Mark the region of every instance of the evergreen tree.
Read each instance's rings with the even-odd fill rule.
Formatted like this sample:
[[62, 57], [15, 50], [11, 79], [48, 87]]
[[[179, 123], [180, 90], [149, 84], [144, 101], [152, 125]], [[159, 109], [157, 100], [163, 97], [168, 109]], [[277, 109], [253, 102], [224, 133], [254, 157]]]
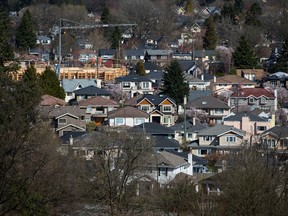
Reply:
[[185, 9], [186, 13], [191, 14], [193, 11], [193, 4], [192, 0], [188, 0], [186, 4], [186, 5]]
[[35, 32], [31, 15], [29, 11], [30, 10], [26, 10], [23, 15], [22, 19], [18, 28], [17, 27], [16, 36], [16, 46], [21, 49], [24, 50], [26, 50], [35, 46], [37, 37]]
[[285, 41], [282, 47], [282, 49], [279, 56], [278, 57], [276, 61], [276, 63], [269, 67], [268, 71], [271, 73], [277, 72], [281, 71], [282, 72], [288, 73], [288, 39], [285, 39]]
[[235, 13], [234, 8], [231, 3], [226, 3], [226, 1], [221, 11], [221, 16], [225, 18], [229, 17], [233, 22], [235, 18]]
[[8, 12], [0, 11], [0, 67], [2, 66], [3, 68], [5, 60], [6, 61], [11, 60], [14, 58], [13, 50], [10, 42], [11, 34], [11, 28], [10, 19], [7, 13]]
[[112, 39], [111, 46], [112, 49], [116, 49], [119, 48], [122, 36], [122, 35], [119, 28], [117, 27], [116, 27], [112, 34], [112, 38], [110, 39]]
[[141, 76], [146, 76], [146, 71], [145, 70], [144, 63], [142, 61], [138, 61], [136, 65], [136, 74], [137, 74]]
[[244, 8], [244, 4], [243, 0], [235, 0], [234, 7], [234, 12], [238, 15], [242, 13]]
[[162, 89], [163, 93], [169, 96], [175, 100], [178, 105], [182, 103], [186, 94], [187, 97], [189, 93], [189, 88], [188, 84], [185, 80], [180, 64], [176, 61], [172, 61], [170, 65], [169, 65], [166, 70], [168, 72], [164, 73], [163, 82], [163, 87]]
[[205, 22], [206, 30], [205, 34], [203, 38], [203, 45], [204, 49], [213, 50], [216, 48], [217, 38], [216, 30], [215, 29], [215, 25], [212, 17], [210, 16]]
[[109, 9], [107, 6], [104, 6], [104, 7], [101, 14], [101, 21], [103, 24], [107, 24], [110, 23], [111, 19], [111, 17]]
[[58, 78], [56, 72], [51, 69], [50, 67], [46, 67], [45, 71], [42, 73], [39, 79], [40, 83], [40, 87], [42, 88], [43, 94], [48, 94], [55, 97], [62, 99], [65, 99], [65, 94], [64, 90], [60, 85], [59, 79]]
[[239, 44], [236, 48], [235, 52], [233, 53], [234, 65], [237, 68], [252, 68], [256, 67], [257, 63], [257, 59], [254, 53], [252, 48], [247, 40], [244, 36], [241, 36], [240, 41], [239, 39]]
[[248, 25], [252, 26], [261, 27], [262, 25], [260, 19], [259, 19], [263, 12], [262, 13], [262, 9], [258, 2], [256, 2], [252, 4], [250, 9], [246, 11], [245, 24]]

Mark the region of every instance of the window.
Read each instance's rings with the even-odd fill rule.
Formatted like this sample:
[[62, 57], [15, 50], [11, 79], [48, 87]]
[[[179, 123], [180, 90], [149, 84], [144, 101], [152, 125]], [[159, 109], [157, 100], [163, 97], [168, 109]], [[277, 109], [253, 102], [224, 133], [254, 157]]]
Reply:
[[266, 104], [267, 103], [267, 99], [265, 97], [261, 97], [260, 100], [261, 105], [262, 104]]
[[186, 134], [188, 135], [188, 138], [193, 138], [193, 134], [191, 133]]
[[145, 122], [145, 119], [143, 118], [135, 118], [135, 125], [139, 125]]
[[67, 121], [66, 118], [60, 118], [62, 119], [58, 119], [58, 123], [61, 124], [66, 124]]
[[167, 176], [168, 174], [168, 169], [166, 168], [159, 168], [158, 173], [159, 176]]
[[236, 137], [234, 136], [227, 136], [226, 138], [226, 142], [236, 142]]
[[199, 149], [198, 151], [198, 155], [207, 155], [208, 154], [208, 150], [206, 149]]
[[148, 112], [149, 112], [150, 108], [150, 106], [146, 105], [142, 105], [141, 108], [141, 110]]
[[72, 96], [72, 92], [67, 92], [67, 96]]
[[115, 124], [116, 126], [123, 125], [124, 125], [124, 118], [115, 118]]
[[268, 128], [265, 126], [257, 126], [257, 130], [260, 131], [264, 131]]
[[223, 109], [215, 109], [215, 114], [223, 114]]
[[82, 122], [83, 121], [85, 120], [85, 116], [81, 116], [80, 118]]
[[212, 137], [210, 136], [203, 136], [203, 141], [212, 141]]
[[172, 107], [169, 105], [170, 106], [164, 105], [162, 109], [164, 113], [165, 112], [171, 112], [172, 111]]
[[170, 117], [168, 116], [164, 116], [164, 124], [168, 124], [172, 121], [170, 121]]
[[144, 89], [148, 89], [149, 87], [149, 82], [143, 82], [142, 85], [143, 90]]
[[128, 82], [123, 82], [123, 88], [130, 88], [130, 83]]
[[248, 102], [250, 104], [254, 104], [255, 102], [255, 101], [253, 97], [249, 97]]

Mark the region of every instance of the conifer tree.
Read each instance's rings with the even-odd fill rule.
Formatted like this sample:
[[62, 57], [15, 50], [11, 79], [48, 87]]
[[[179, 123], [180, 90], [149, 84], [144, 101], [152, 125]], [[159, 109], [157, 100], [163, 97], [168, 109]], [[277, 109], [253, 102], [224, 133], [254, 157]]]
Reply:
[[163, 85], [162, 92], [167, 95], [174, 99], [178, 105], [182, 103], [186, 94], [187, 97], [189, 93], [189, 87], [185, 80], [180, 64], [176, 61], [172, 61], [170, 65], [166, 68], [167, 72], [164, 75], [163, 79], [164, 83]]
[[106, 6], [104, 6], [104, 7], [101, 14], [101, 21], [103, 24], [107, 24], [110, 23], [111, 16], [110, 13], [109, 8]]
[[146, 71], [145, 70], [144, 63], [142, 61], [138, 61], [136, 65], [136, 69], [135, 67], [136, 71], [136, 75], [137, 74], [141, 76], [146, 76]]
[[193, 5], [192, 0], [188, 0], [186, 4], [186, 5], [185, 9], [186, 13], [191, 14], [193, 11]]
[[115, 49], [119, 48], [121, 39], [122, 36], [119, 28], [117, 27], [116, 27], [112, 34], [112, 39], [111, 37], [112, 41], [111, 44], [111, 48]]
[[235, 52], [233, 53], [234, 65], [237, 68], [254, 68], [257, 64], [257, 59], [254, 53], [252, 48], [249, 43], [245, 37], [246, 36], [241, 36], [240, 41], [239, 39], [239, 44], [236, 48]]
[[29, 10], [26, 10], [23, 15], [22, 19], [18, 28], [17, 27], [16, 36], [16, 46], [21, 49], [23, 50], [27, 50], [34, 47], [36, 43], [36, 33], [34, 29], [32, 18], [30, 13]]
[[215, 28], [215, 25], [212, 17], [210, 16], [205, 22], [206, 30], [205, 34], [203, 38], [203, 45], [204, 49], [210, 50], [214, 50], [216, 47], [217, 40], [217, 36]]
[[248, 25], [257, 27], [261, 27], [262, 25], [260, 19], [259, 19], [263, 12], [262, 13], [262, 9], [258, 2], [256, 2], [252, 4], [250, 9], [246, 11], [245, 24]]

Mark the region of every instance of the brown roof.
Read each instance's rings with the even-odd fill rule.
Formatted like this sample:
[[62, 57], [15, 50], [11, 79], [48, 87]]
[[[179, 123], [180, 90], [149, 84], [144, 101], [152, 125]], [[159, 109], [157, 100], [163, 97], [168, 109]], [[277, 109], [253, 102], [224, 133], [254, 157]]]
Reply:
[[185, 165], [189, 164], [188, 163], [184, 158], [171, 153], [166, 151], [159, 151], [161, 152], [157, 152], [156, 154], [158, 165], [157, 163], [158, 168], [160, 166], [176, 168]]
[[258, 80], [262, 80], [262, 77], [263, 79], [265, 75], [265, 71], [262, 69], [236, 69], [236, 72], [238, 76], [240, 76], [243, 74], [241, 73], [246, 74], [255, 74], [255, 79]]
[[143, 94], [140, 94], [136, 96], [131, 98], [132, 99], [130, 99], [126, 101], [125, 102], [125, 106], [135, 106], [136, 107], [138, 103], [137, 102], [139, 99], [143, 97]]
[[46, 95], [41, 96], [41, 100], [40, 105], [43, 106], [53, 106], [58, 105], [63, 106], [67, 103], [63, 100], [50, 95], [46, 94]]
[[122, 117], [139, 117], [148, 118], [149, 116], [149, 114], [143, 111], [136, 108], [129, 106], [125, 106], [127, 107], [120, 108], [116, 110], [109, 112], [108, 115], [109, 118]]
[[109, 107], [107, 106], [117, 107], [118, 107], [118, 106], [117, 102], [116, 102], [112, 100], [107, 99], [99, 96], [94, 96], [96, 97], [89, 98], [85, 100], [80, 101], [78, 102], [79, 106], [102, 106], [100, 107], [104, 106]]
[[258, 98], [262, 96], [264, 96], [268, 98], [275, 98], [273, 94], [266, 89], [262, 88], [242, 88], [244, 89], [239, 89], [241, 90], [237, 93], [238, 92], [234, 92], [231, 96], [232, 97], [238, 97], [245, 98], [250, 96], [254, 96], [254, 97]]
[[216, 82], [214, 83], [219, 84], [223, 84], [221, 83], [226, 84], [257, 84], [254, 82], [239, 76], [235, 75], [224, 75], [226, 76], [218, 77], [216, 78]]
[[85, 116], [86, 109], [80, 109], [80, 107], [78, 106], [62, 106], [58, 107], [48, 106], [39, 106], [38, 108], [40, 116], [46, 118], [54, 118], [62, 115], [66, 113], [73, 114], [71, 115], [78, 116]]

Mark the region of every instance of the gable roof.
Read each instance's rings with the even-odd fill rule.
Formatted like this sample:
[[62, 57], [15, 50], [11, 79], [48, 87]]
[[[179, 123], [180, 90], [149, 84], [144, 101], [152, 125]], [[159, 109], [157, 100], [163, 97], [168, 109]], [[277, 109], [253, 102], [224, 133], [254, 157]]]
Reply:
[[118, 76], [115, 80], [116, 83], [125, 82], [152, 82], [151, 80], [146, 77], [137, 75], [138, 74], [130, 74], [128, 75], [119, 77]]
[[129, 50], [124, 50], [124, 55], [127, 56], [144, 56], [145, 54], [145, 50], [143, 49], [136, 49], [132, 50], [133, 49]]
[[198, 109], [204, 109], [208, 108], [213, 109], [213, 108], [220, 109], [230, 109], [230, 107], [224, 102], [219, 99], [212, 96], [202, 96], [204, 97], [200, 97], [192, 101], [189, 101], [186, 105], [186, 107], [194, 107]]
[[183, 71], [187, 71], [193, 67], [197, 65], [196, 64], [194, 60], [177, 60], [177, 61], [179, 64], [182, 70]]
[[240, 89], [239, 93], [236, 92], [232, 93], [233, 94], [229, 97], [234, 97], [245, 98], [250, 96], [254, 96], [254, 97], [258, 98], [262, 96], [264, 96], [268, 98], [275, 98], [273, 94], [269, 91], [267, 89], [261, 88], [242, 88], [244, 89]]
[[158, 148], [171, 148], [176, 149], [180, 148], [180, 146], [179, 142], [174, 139], [166, 137], [167, 136], [155, 136], [156, 143], [155, 147]]
[[205, 84], [206, 82], [201, 80], [201, 79], [198, 78], [193, 76], [193, 75], [187, 73], [183, 73], [184, 75], [185, 80], [190, 83], [201, 83]]
[[61, 116], [64, 114], [68, 113], [74, 116], [85, 116], [85, 112], [87, 112], [83, 109], [79, 109], [81, 108], [78, 106], [68, 106], [52, 107], [48, 106], [46, 107], [42, 107], [39, 109], [40, 115], [44, 116], [42, 117], [52, 118], [56, 117]]
[[68, 127], [73, 127], [83, 131], [85, 131], [85, 129], [79, 126], [73, 124], [70, 124], [66, 125], [60, 128], [57, 128], [56, 131], [59, 131], [64, 129]]
[[128, 118], [130, 117], [131, 118], [139, 117], [144, 118], [148, 118], [149, 116], [149, 114], [143, 111], [133, 107], [129, 106], [125, 106], [125, 107], [114, 110], [110, 112], [108, 112], [108, 118], [115, 118], [119, 117]]
[[231, 126], [223, 125], [214, 125], [216, 126], [206, 128], [200, 131], [199, 130], [198, 136], [217, 136], [217, 137], [222, 135], [228, 132], [233, 132], [242, 136], [245, 136], [246, 134], [246, 132], [244, 131]]
[[192, 90], [194, 91], [190, 91], [189, 94], [188, 101], [192, 101], [197, 99], [198, 98], [206, 96], [212, 96], [212, 91], [210, 90]]
[[[193, 154], [192, 158], [193, 164], [194, 165], [201, 165], [206, 166], [208, 164], [208, 160], [207, 159], [203, 157], [199, 157], [199, 156]], [[168, 150], [164, 150], [166, 151], [176, 155], [182, 157], [186, 160], [188, 160], [188, 151], [184, 151], [178, 152], [173, 150], [167, 149]]]
[[87, 133], [86, 131], [67, 131], [67, 132], [65, 131], [63, 135], [63, 136], [60, 137], [61, 141], [62, 139], [62, 144], [70, 144], [70, 138], [73, 138], [73, 141], [77, 141], [74, 139], [77, 139], [78, 137], [78, 139]]
[[112, 100], [107, 99], [99, 96], [94, 96], [96, 97], [88, 98], [89, 99], [79, 101], [78, 104], [80, 106], [102, 106], [100, 107], [104, 106], [106, 107], [110, 106], [114, 107], [118, 107], [118, 106], [117, 102], [116, 102]]
[[144, 94], [142, 97], [137, 100], [137, 106], [141, 101], [146, 99], [147, 100], [153, 104], [157, 106], [161, 104], [162, 102], [166, 100], [166, 99], [170, 101], [175, 105], [176, 105], [176, 102], [171, 98], [166, 95], [158, 95]]
[[100, 49], [98, 53], [99, 53], [99, 56], [108, 55], [113, 55], [113, 57], [116, 53], [116, 49]]
[[147, 74], [146, 76], [147, 78], [152, 80], [153, 79], [160, 81], [163, 79], [164, 71], [152, 71], [148, 73]]
[[194, 58], [202, 58], [206, 56], [214, 56], [216, 55], [216, 51], [214, 50], [194, 50], [193, 52]]
[[155, 49], [149, 49], [145, 51], [148, 53], [146, 54], [151, 55], [158, 55], [167, 56], [171, 54], [172, 52], [171, 50], [167, 50], [157, 49], [153, 50]]
[[256, 84], [256, 83], [245, 78], [235, 75], [224, 75], [226, 76], [218, 77], [217, 76], [216, 80], [215, 84]]
[[260, 117], [261, 116], [256, 115], [251, 112], [242, 112], [225, 118], [224, 117], [224, 121], [242, 121], [243, 116], [244, 117], [248, 117], [250, 121], [261, 122], [265, 122], [268, 120]]
[[111, 95], [110, 92], [105, 89], [101, 89], [95, 86], [91, 86], [93, 85], [80, 89], [74, 91], [74, 92], [76, 96], [79, 95], [87, 95], [91, 96], [104, 95]]
[[41, 98], [40, 105], [43, 106], [53, 106], [58, 105], [63, 106], [67, 103], [63, 100], [47, 94], [44, 95], [42, 95]]
[[145, 133], [153, 135], [173, 135], [174, 133], [174, 131], [170, 128], [160, 124], [152, 122], [146, 123], [148, 122], [146, 122], [139, 125], [133, 127], [128, 130], [131, 132], [141, 132], [145, 131]]
[[265, 131], [260, 135], [262, 136], [268, 134], [270, 134], [276, 136], [276, 138], [280, 139], [284, 139], [288, 138], [288, 127], [286, 126], [281, 126], [277, 125]]
[[61, 84], [62, 82], [62, 86], [65, 92], [71, 92], [75, 91], [78, 86], [80, 85], [83, 87], [81, 88], [87, 87], [93, 85], [93, 86], [97, 86], [97, 80], [91, 79], [62, 79]]
[[[186, 121], [186, 131], [189, 132], [197, 132], [203, 129], [207, 128], [207, 126], [203, 124], [196, 122], [195, 126], [191, 121]], [[176, 133], [176, 131], [184, 131], [184, 122], [180, 122], [180, 123], [174, 125], [169, 128], [173, 129]]]
[[189, 164], [184, 158], [166, 151], [159, 151], [161, 152], [157, 152], [155, 156], [156, 156], [157, 160], [157, 165], [158, 167], [162, 167], [177, 168], [184, 165], [189, 165]]
[[129, 99], [124, 101], [125, 106], [132, 106], [136, 107], [138, 103], [137, 101], [144, 96], [142, 95], [144, 94], [138, 94], [138, 95]]
[[162, 70], [162, 68], [161, 67], [157, 65], [152, 62], [144, 62], [144, 66], [145, 70], [153, 71]]

